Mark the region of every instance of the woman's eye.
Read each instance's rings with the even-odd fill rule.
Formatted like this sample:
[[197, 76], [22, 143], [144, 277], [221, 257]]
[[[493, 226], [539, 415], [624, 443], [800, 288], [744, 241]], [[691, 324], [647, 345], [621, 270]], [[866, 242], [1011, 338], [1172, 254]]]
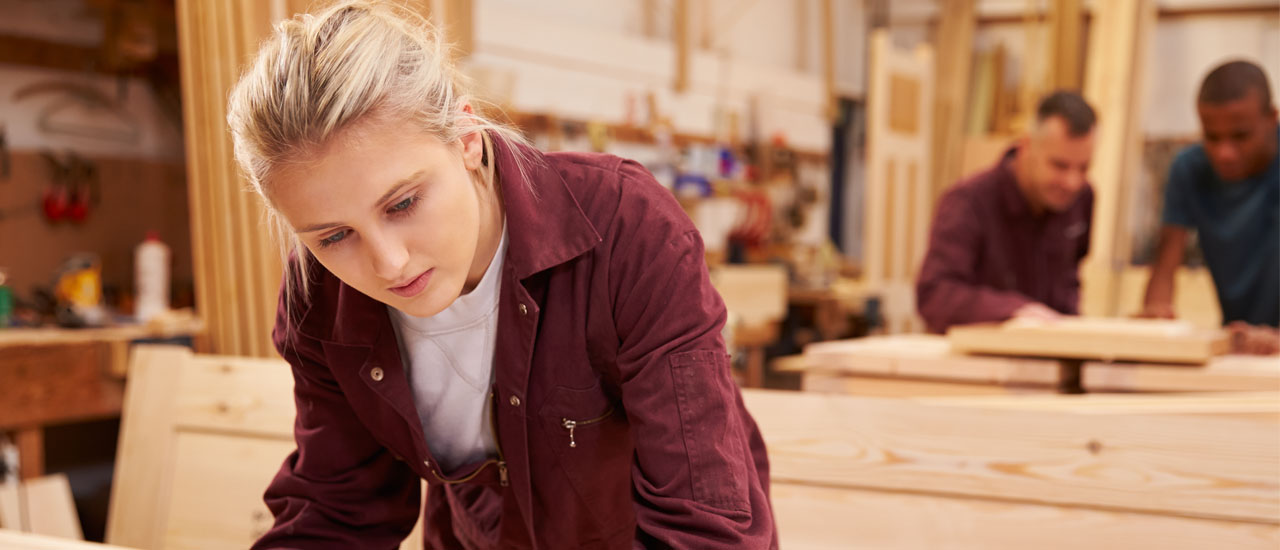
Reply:
[[347, 230], [342, 230], [331, 235], [321, 240], [321, 245], [327, 247], [338, 243], [345, 239], [349, 231]]
[[412, 206], [415, 201], [416, 197], [411, 196], [397, 203], [391, 208], [391, 212], [402, 212], [406, 210]]

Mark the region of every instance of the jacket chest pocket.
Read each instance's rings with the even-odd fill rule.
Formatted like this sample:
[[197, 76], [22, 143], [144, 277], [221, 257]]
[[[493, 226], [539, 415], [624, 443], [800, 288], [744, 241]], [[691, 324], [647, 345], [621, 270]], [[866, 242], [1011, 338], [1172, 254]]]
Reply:
[[581, 389], [559, 386], [552, 389], [538, 412], [537, 422], [560, 467], [583, 504], [582, 514], [591, 517], [602, 531], [631, 515], [631, 459], [634, 449], [624, 411], [608, 398], [597, 381], [592, 387]]

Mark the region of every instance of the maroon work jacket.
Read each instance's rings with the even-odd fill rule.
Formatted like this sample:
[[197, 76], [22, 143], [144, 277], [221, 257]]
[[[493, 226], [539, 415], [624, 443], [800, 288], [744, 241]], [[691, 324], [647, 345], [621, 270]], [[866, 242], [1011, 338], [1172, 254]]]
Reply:
[[995, 166], [955, 185], [939, 200], [931, 229], [929, 246], [917, 280], [917, 306], [930, 331], [941, 333], [955, 325], [1006, 320], [1022, 306], [1036, 301], [1064, 314], [1078, 314], [1080, 287], [1078, 266], [1089, 251], [1094, 194], [1087, 182], [1073, 203], [1065, 211], [1036, 214], [1018, 187], [1011, 164], [1016, 149], [1009, 149]]
[[502, 273], [492, 406], [501, 456], [442, 473], [426, 442], [386, 306], [344, 284], [313, 260], [309, 262], [310, 303], [288, 317], [282, 302], [273, 334], [277, 349], [291, 364], [295, 380], [297, 450], [289, 456], [264, 495], [276, 522], [254, 548], [394, 548], [410, 531], [419, 513], [420, 479], [427, 480], [425, 540], [428, 548], [570, 549], [661, 548], [717, 549], [769, 548], [777, 545], [768, 492], [768, 462], [761, 437], [733, 382], [721, 332], [726, 315], [722, 300], [709, 282], [700, 236], [672, 196], [636, 163], [605, 155], [539, 152], [520, 147], [532, 160], [520, 174], [510, 143], [494, 140], [510, 238]]

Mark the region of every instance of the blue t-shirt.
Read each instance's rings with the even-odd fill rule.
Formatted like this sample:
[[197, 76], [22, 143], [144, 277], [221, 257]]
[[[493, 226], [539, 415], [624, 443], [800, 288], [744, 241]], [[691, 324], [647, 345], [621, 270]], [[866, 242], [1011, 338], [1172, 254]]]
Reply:
[[1222, 311], [1223, 324], [1239, 320], [1258, 325], [1280, 326], [1280, 154], [1276, 157], [1262, 173], [1238, 182], [1225, 183], [1218, 178], [1202, 146], [1198, 143], [1180, 152], [1173, 162], [1165, 192], [1163, 223], [1196, 230], [1206, 263], [1214, 281]]

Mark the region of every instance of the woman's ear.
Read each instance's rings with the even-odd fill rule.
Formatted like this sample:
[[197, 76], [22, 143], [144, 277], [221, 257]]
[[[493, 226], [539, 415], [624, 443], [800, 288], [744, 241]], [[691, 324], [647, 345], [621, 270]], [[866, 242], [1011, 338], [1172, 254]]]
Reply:
[[464, 103], [461, 109], [463, 113], [461, 123], [463, 133], [459, 139], [462, 149], [462, 156], [465, 168], [470, 171], [479, 169], [482, 164], [484, 149], [483, 131], [475, 123], [473, 107], [468, 103]]

